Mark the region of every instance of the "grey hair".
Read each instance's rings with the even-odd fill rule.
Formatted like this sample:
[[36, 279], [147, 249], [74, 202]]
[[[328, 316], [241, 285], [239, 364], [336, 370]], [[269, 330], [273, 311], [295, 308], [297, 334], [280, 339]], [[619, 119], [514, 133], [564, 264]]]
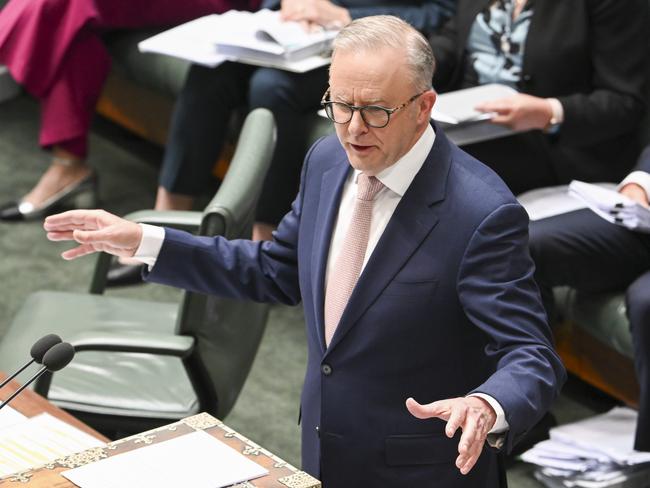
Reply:
[[435, 67], [435, 61], [431, 47], [425, 37], [408, 23], [394, 16], [386, 15], [379, 15], [360, 18], [355, 20], [342, 29], [333, 42], [333, 60], [337, 52], [371, 51], [383, 48], [403, 49], [405, 53], [405, 61], [411, 73], [413, 82], [417, 90], [424, 91], [432, 88], [432, 80]]

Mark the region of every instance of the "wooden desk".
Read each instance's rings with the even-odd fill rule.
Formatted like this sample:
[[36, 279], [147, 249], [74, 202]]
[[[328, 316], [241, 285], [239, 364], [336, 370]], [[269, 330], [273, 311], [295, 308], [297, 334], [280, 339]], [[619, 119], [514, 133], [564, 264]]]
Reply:
[[[32, 417], [42, 413], [47, 413], [79, 429], [104, 442], [109, 442], [109, 439], [105, 437], [71, 415], [54, 405], [46, 399], [28, 388], [21, 393], [8, 405], [28, 417]], [[11, 381], [8, 385], [0, 390], [0, 400], [4, 400], [16, 391], [20, 385], [15, 381]], [[0, 383], [8, 376], [0, 371]]]
[[[0, 479], [0, 488], [72, 488], [76, 486], [59, 474], [63, 471], [135, 449], [149, 444], [166, 440], [198, 430], [202, 430], [210, 434], [269, 470], [269, 475], [237, 485], [231, 488], [320, 488], [321, 484], [316, 479], [297, 469], [227, 426], [220, 421], [204, 413], [140, 434], [112, 442], [31, 390], [25, 390], [12, 403], [13, 408], [29, 417], [46, 412], [108, 443], [105, 447], [93, 448], [78, 454], [71, 455], [39, 468]], [[13, 382], [0, 392], [0, 399], [6, 398], [19, 387]], [[0, 381], [7, 376], [0, 374]]]

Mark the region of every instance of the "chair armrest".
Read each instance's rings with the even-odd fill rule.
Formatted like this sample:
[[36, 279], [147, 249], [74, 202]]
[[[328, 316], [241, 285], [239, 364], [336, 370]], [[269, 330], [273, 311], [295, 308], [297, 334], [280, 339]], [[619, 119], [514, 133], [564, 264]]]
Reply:
[[146, 353], [178, 357], [182, 359], [188, 356], [192, 352], [195, 342], [194, 338], [189, 336], [149, 333], [117, 334], [106, 331], [89, 331], [78, 333], [68, 339], [77, 352], [84, 351], [101, 351]]
[[168, 211], [143, 210], [129, 213], [123, 218], [139, 223], [144, 223], [153, 225], [166, 226], [181, 230], [185, 230], [191, 232], [196, 232], [201, 224], [202, 213], [191, 211]]

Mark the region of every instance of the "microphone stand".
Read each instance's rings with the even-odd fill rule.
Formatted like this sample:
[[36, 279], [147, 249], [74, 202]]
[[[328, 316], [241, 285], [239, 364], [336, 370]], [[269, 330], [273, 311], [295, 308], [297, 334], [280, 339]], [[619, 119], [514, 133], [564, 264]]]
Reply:
[[0, 404], [0, 410], [4, 407], [19, 394], [28, 386], [44, 373], [47, 371], [47, 367], [44, 366], [35, 374], [23, 385], [19, 388], [8, 398]]

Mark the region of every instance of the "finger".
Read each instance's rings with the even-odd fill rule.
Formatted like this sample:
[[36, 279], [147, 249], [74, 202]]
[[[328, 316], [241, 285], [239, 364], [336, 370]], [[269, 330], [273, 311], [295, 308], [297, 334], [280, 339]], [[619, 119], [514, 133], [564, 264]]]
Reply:
[[455, 434], [459, 427], [464, 424], [467, 416], [467, 408], [463, 405], [451, 409], [451, 412], [445, 428], [445, 432], [448, 438], [452, 438]]
[[61, 254], [61, 257], [65, 260], [72, 260], [96, 252], [92, 245], [81, 245], [66, 251]]
[[43, 226], [46, 231], [67, 230], [81, 226], [85, 228], [97, 228], [97, 224], [101, 219], [103, 212], [99, 210], [71, 210], [63, 213], [48, 216], [44, 221]]
[[462, 433], [458, 447], [459, 455], [456, 461], [456, 464], [459, 469], [465, 464], [475, 450], [475, 443], [481, 427], [477, 425], [476, 420], [468, 415], [467, 421], [463, 424]]
[[512, 105], [509, 103], [502, 100], [498, 100], [494, 101], [486, 102], [474, 106], [475, 110], [482, 112], [494, 112], [498, 114], [506, 114], [512, 112]]
[[72, 233], [72, 231], [57, 231], [55, 232], [48, 232], [46, 235], [47, 239], [51, 241], [67, 241], [74, 240]]
[[504, 115], [496, 115], [490, 119], [490, 122], [496, 124], [511, 127], [513, 123], [513, 118], [512, 114], [506, 114]]
[[74, 240], [81, 244], [97, 244], [106, 243], [109, 245], [115, 245], [115, 234], [114, 230], [110, 227], [98, 230], [74, 230], [72, 233]]
[[412, 398], [408, 398], [406, 401], [406, 406], [410, 413], [417, 418], [423, 419], [434, 418], [440, 418], [446, 421], [449, 417], [450, 410], [449, 412], [448, 402], [444, 400], [424, 405], [421, 404]]
[[481, 439], [481, 442], [475, 442], [470, 455], [464, 464], [460, 468], [460, 472], [464, 475], [468, 474], [475, 465], [479, 458], [482, 451], [483, 446], [485, 439]]

